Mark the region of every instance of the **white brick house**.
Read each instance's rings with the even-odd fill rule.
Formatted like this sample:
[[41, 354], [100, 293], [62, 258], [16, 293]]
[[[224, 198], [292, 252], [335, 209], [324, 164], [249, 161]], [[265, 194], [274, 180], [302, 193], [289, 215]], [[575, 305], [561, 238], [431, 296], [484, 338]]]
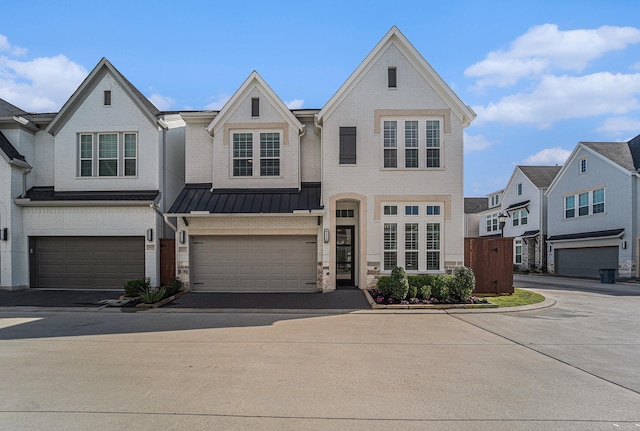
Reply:
[[15, 152], [0, 151], [9, 163], [0, 163], [0, 174], [10, 179], [0, 187], [0, 227], [8, 229], [8, 238], [0, 243], [2, 254], [0, 287], [11, 289], [34, 287], [61, 288], [120, 288], [127, 279], [149, 277], [153, 285], [159, 283], [159, 239], [173, 235], [173, 231], [165, 228], [162, 215], [184, 184], [184, 133], [179, 116], [160, 113], [107, 59], [102, 59], [56, 115], [31, 115], [18, 110], [0, 120], [0, 130], [5, 132], [5, 149], [13, 145]]
[[177, 218], [177, 274], [195, 290], [230, 291], [330, 291], [341, 285], [367, 287], [379, 276], [400, 265], [410, 273], [443, 273], [463, 264], [464, 209], [463, 204], [463, 130], [476, 116], [452, 91], [396, 27], [392, 28], [321, 110], [289, 110], [258, 74], [253, 72], [220, 111], [181, 112], [186, 124], [186, 186], [165, 216]]

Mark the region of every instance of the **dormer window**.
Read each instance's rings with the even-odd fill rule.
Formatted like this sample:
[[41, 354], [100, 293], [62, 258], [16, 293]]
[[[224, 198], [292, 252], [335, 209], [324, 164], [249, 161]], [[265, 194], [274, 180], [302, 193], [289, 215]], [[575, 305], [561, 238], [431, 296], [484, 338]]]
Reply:
[[252, 98], [251, 101], [251, 116], [254, 117], [259, 117], [260, 114], [259, 109], [259, 98]]
[[397, 68], [395, 67], [389, 67], [388, 70], [388, 88], [397, 88]]
[[111, 104], [111, 91], [109, 90], [105, 90], [104, 93], [104, 106], [110, 106]]

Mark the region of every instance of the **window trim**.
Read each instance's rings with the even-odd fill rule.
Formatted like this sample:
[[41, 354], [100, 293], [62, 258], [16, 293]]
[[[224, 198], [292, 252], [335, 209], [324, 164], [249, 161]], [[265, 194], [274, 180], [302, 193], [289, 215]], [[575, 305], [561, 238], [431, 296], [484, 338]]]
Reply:
[[[139, 133], [136, 131], [108, 131], [92, 132], [87, 131], [76, 133], [77, 142], [76, 165], [76, 178], [81, 179], [132, 178], [138, 177], [139, 173]], [[106, 144], [106, 142], [101, 142], [101, 136], [114, 135], [116, 139], [116, 153], [115, 157], [111, 157], [102, 156], [100, 151], [102, 144]], [[104, 171], [101, 167], [101, 162], [110, 161], [115, 161], [115, 175], [100, 175]], [[127, 156], [126, 147], [127, 136], [134, 136], [135, 150], [135, 156]], [[83, 137], [89, 137], [90, 154], [83, 157]], [[127, 175], [127, 166], [132, 159], [134, 162], [134, 173]], [[83, 164], [87, 167], [86, 171], [88, 175], [83, 175]]]
[[587, 172], [588, 167], [587, 163], [587, 159], [586, 157], [579, 159], [579, 174], [583, 174]]
[[444, 118], [429, 116], [396, 116], [390, 115], [377, 117], [380, 122], [375, 133], [379, 133], [381, 146], [381, 170], [431, 170], [444, 168], [443, 127]]
[[339, 165], [353, 165], [357, 164], [357, 128], [354, 126], [341, 126], [339, 129]]
[[388, 78], [387, 82], [388, 86], [389, 89], [393, 89], [397, 88], [397, 67], [393, 66], [389, 66], [387, 70], [388, 70], [387, 76]]
[[[230, 158], [229, 173], [229, 177], [234, 179], [265, 178], [282, 178], [283, 172], [283, 157], [282, 153], [283, 145], [283, 130], [279, 129], [235, 129], [230, 131], [230, 137], [229, 154]], [[272, 134], [278, 136], [277, 156], [267, 155], [263, 156], [263, 135], [269, 135]], [[251, 136], [251, 146], [243, 150], [248, 153], [245, 155], [236, 155], [236, 136], [240, 137], [240, 135]], [[278, 174], [263, 174], [263, 160], [277, 160]], [[236, 171], [240, 172], [247, 172], [250, 167], [251, 173], [246, 175], [236, 174]], [[246, 160], [247, 166], [241, 166], [235, 161], [241, 161]], [[239, 152], [244, 149], [239, 148]]]
[[251, 100], [251, 117], [254, 118], [260, 117], [260, 98], [258, 97], [252, 97]]
[[521, 197], [523, 189], [522, 183], [518, 183], [516, 186], [516, 195]]
[[[563, 196], [564, 219], [566, 220], [606, 213], [606, 187], [601, 186], [597, 188], [584, 191], [575, 192], [571, 194]], [[595, 196], [598, 191], [602, 191], [602, 200], [597, 202], [595, 200]], [[586, 201], [580, 202], [580, 196], [586, 197]], [[567, 203], [571, 200], [572, 202], [572, 206], [568, 208]], [[569, 216], [569, 211], [573, 212]]]
[[523, 243], [522, 239], [515, 239], [514, 242], [514, 264], [520, 265], [522, 264], [523, 248]]
[[112, 94], [111, 90], [104, 90], [103, 95], [103, 106], [110, 107], [112, 104]]

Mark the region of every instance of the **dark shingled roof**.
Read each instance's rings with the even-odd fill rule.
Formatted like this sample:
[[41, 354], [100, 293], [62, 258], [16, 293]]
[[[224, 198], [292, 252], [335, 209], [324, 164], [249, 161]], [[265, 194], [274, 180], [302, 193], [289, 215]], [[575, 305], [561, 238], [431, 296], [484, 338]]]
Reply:
[[4, 117], [21, 116], [27, 113], [19, 108], [0, 98], [0, 118]]
[[555, 235], [548, 238], [548, 241], [555, 241], [566, 240], [579, 239], [598, 238], [616, 236], [620, 236], [624, 231], [624, 229], [613, 229], [611, 230], [595, 231], [579, 233], [560, 235]]
[[187, 214], [193, 211], [203, 211], [215, 214], [282, 214], [291, 213], [295, 210], [315, 210], [320, 209], [321, 189], [320, 183], [303, 183], [301, 189], [223, 189], [211, 191], [212, 184], [187, 184], [183, 189], [167, 213], [182, 214]]
[[56, 192], [53, 187], [33, 187], [26, 192], [26, 197], [34, 201], [154, 201], [158, 196], [160, 192], [158, 190], [138, 191], [74, 191]]
[[628, 144], [632, 156], [633, 164], [636, 170], [640, 170], [640, 134], [629, 141]]
[[25, 157], [18, 152], [17, 150], [5, 136], [0, 130], [0, 151], [4, 152], [10, 160], [17, 159], [25, 161]]
[[636, 170], [629, 144], [625, 142], [582, 142], [582, 144], [600, 154], [627, 170], [634, 172]]
[[481, 212], [488, 209], [488, 197], [469, 197], [464, 199], [464, 214], [471, 214]]
[[562, 167], [560, 166], [519, 166], [520, 170], [524, 173], [535, 186], [539, 188], [547, 188], [551, 183], [554, 179]]

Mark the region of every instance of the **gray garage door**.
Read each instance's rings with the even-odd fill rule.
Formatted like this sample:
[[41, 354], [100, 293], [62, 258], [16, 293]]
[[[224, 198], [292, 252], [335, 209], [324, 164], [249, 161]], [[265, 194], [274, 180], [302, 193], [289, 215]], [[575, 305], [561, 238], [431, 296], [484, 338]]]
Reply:
[[191, 288], [196, 291], [253, 292], [313, 292], [317, 290], [317, 244], [315, 236], [205, 236], [193, 237], [191, 244]]
[[567, 249], [555, 249], [555, 273], [558, 275], [570, 276], [599, 277], [599, 269], [608, 268], [618, 268], [618, 247], [595, 247], [591, 248]]
[[31, 255], [31, 287], [72, 289], [76, 288], [85, 289], [121, 289], [127, 280], [143, 278], [145, 273], [144, 237], [37, 237], [31, 239], [30, 248], [34, 251]]

